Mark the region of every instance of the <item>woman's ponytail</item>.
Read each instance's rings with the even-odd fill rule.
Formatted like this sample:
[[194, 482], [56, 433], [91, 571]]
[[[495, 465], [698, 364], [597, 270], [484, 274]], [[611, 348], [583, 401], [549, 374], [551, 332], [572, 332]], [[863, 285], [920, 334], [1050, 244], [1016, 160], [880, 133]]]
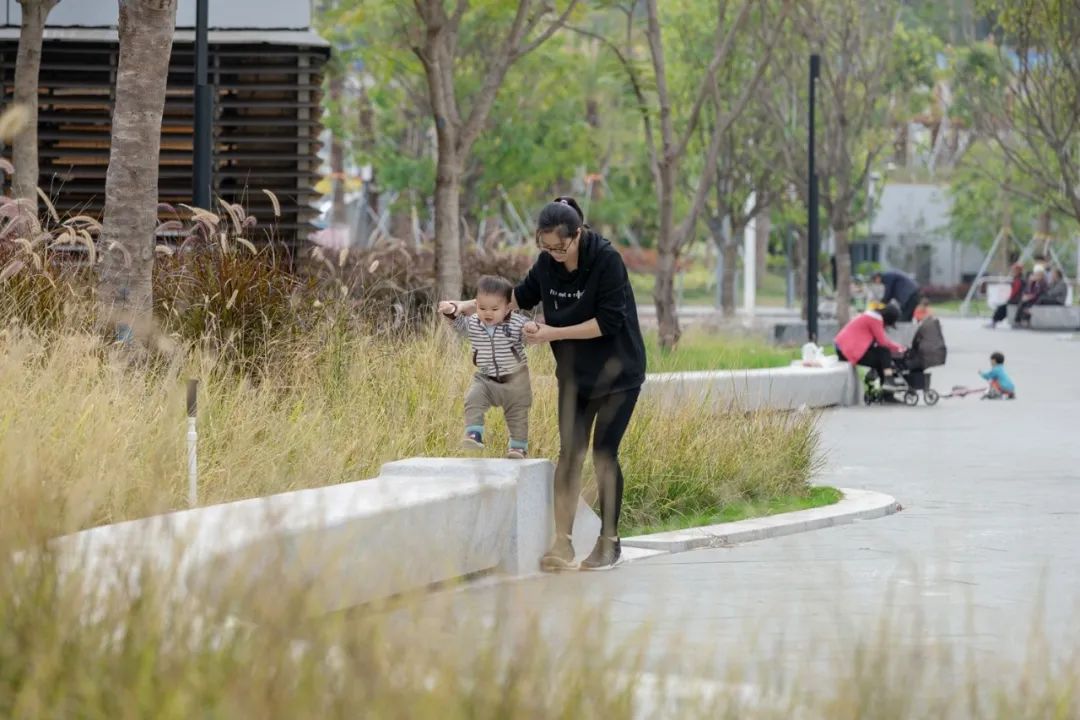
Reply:
[[538, 233], [557, 232], [561, 238], [565, 239], [573, 236], [582, 227], [586, 228], [590, 227], [584, 222], [584, 214], [576, 200], [568, 196], [560, 196], [545, 206], [540, 213], [537, 224]]

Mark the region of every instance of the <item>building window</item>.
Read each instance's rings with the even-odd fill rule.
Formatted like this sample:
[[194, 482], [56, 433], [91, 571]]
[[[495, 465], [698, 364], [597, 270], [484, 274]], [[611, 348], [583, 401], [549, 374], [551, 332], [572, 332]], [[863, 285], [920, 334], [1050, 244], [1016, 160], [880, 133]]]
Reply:
[[881, 254], [881, 246], [880, 242], [873, 241], [852, 243], [850, 247], [852, 267], [856, 274], [861, 274], [860, 269], [866, 264], [872, 264], [876, 265], [880, 264]]

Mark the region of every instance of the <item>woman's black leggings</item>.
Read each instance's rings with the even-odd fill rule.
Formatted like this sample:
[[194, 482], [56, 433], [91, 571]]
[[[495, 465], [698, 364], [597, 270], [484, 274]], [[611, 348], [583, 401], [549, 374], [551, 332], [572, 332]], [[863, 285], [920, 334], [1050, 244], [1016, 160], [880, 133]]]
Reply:
[[[886, 348], [874, 343], [866, 352], [855, 364], [873, 369], [878, 372], [879, 377], [883, 377], [886, 369], [893, 367], [893, 361], [891, 352]], [[837, 347], [838, 359], [841, 361], [849, 361], [838, 348]]]
[[560, 453], [554, 477], [554, 496], [556, 532], [563, 535], [571, 534], [581, 491], [583, 465], [592, 434], [593, 459], [598, 489], [602, 523], [601, 535], [617, 537], [624, 481], [618, 458], [619, 447], [630, 420], [640, 392], [639, 388], [595, 398], [583, 397], [572, 389], [560, 387], [559, 400], [559, 414]]

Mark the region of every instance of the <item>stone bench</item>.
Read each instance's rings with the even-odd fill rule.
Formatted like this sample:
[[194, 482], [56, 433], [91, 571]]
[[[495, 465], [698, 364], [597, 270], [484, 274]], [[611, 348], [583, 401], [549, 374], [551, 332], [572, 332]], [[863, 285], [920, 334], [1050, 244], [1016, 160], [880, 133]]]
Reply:
[[[486, 460], [414, 458], [384, 465], [378, 478], [205, 507], [95, 528], [61, 538], [53, 543], [63, 571], [73, 571], [96, 592], [139, 585], [144, 570], [173, 577], [179, 598], [228, 592], [248, 598], [302, 591], [306, 612], [319, 615], [452, 579], [489, 571], [519, 575], [539, 572], [539, 559], [552, 538], [552, 464], [545, 460]], [[575, 523], [575, 548], [585, 555], [599, 534], [599, 518], [582, 502]]]
[[[1080, 329], [1080, 306], [1050, 305], [1035, 305], [1031, 307], [1030, 325], [1031, 329], [1050, 330], [1075, 330]], [[1015, 317], [1015, 310], [1012, 310], [1012, 317]]]
[[804, 406], [814, 408], [856, 404], [859, 399], [859, 385], [857, 376], [848, 363], [836, 363], [830, 367], [804, 367], [797, 363], [789, 367], [748, 370], [686, 372], [649, 374], [642, 390], [643, 397], [650, 397], [674, 407], [705, 401], [723, 409], [750, 411], [766, 409], [793, 410]]

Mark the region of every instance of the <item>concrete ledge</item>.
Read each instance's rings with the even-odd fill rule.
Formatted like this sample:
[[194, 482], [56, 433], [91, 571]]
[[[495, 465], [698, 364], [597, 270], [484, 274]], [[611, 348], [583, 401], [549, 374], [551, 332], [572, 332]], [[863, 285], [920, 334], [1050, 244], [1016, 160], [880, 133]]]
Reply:
[[1073, 330], [1080, 329], [1080, 306], [1048, 305], [1035, 305], [1030, 308], [1030, 329], [1049, 330]]
[[[384, 465], [378, 478], [206, 507], [101, 527], [59, 538], [54, 544], [63, 570], [76, 571], [92, 592], [139, 587], [145, 571], [172, 577], [177, 594], [221, 593], [226, 589], [250, 596], [303, 590], [306, 611], [315, 614], [338, 610], [450, 579], [488, 571], [525, 575], [539, 570], [538, 560], [552, 538], [552, 464], [545, 460], [484, 460], [416, 458]], [[579, 507], [575, 538], [583, 553], [589, 552], [599, 531], [599, 520], [585, 504]]]
[[898, 512], [901, 506], [893, 497], [872, 491], [840, 488], [844, 496], [838, 503], [829, 506], [722, 524], [627, 538], [622, 539], [623, 546], [665, 551], [673, 553], [702, 548], [713, 548], [777, 537], [849, 523], [859, 520], [875, 519]]
[[856, 404], [859, 399], [859, 385], [857, 375], [848, 363], [837, 363], [831, 367], [804, 367], [796, 364], [788, 367], [749, 370], [689, 372], [648, 374], [642, 390], [643, 396], [676, 406], [705, 401], [724, 409], [748, 411], [765, 409], [792, 410], [802, 407], [818, 408]]

